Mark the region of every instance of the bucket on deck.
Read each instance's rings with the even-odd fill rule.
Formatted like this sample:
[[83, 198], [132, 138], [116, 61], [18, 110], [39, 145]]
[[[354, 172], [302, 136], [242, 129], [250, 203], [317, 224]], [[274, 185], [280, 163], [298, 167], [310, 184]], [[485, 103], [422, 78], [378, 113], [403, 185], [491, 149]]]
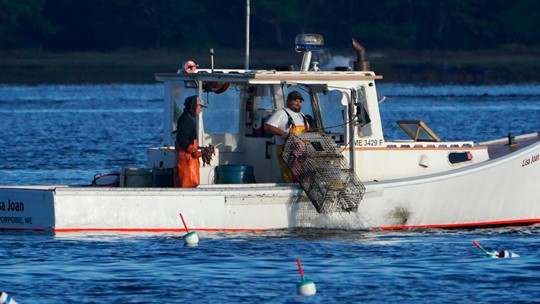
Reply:
[[152, 187], [153, 182], [152, 173], [152, 168], [127, 168], [123, 170], [120, 181], [120, 187]]
[[253, 170], [253, 166], [235, 165], [221, 165], [217, 167], [216, 184], [231, 184], [254, 183], [255, 179]]
[[152, 171], [152, 186], [155, 187], [173, 187], [174, 184], [173, 179], [173, 168], [153, 168]]

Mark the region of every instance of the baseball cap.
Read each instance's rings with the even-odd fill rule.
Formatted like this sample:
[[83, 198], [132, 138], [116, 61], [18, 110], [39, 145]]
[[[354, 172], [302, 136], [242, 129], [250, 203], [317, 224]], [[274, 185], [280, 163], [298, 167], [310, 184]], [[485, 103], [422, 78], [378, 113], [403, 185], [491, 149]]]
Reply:
[[202, 99], [201, 98], [197, 98], [197, 105], [201, 105], [202, 107], [206, 108], [206, 107]]
[[293, 91], [288, 94], [287, 99], [293, 100], [297, 99], [301, 99], [302, 101], [304, 100], [301, 94], [297, 91]]

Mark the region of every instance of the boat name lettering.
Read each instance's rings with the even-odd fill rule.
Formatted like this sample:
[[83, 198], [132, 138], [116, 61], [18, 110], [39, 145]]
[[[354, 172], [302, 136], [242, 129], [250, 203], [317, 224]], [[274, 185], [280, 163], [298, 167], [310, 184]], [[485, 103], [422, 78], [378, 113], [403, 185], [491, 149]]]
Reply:
[[524, 159], [522, 162], [522, 167], [524, 167], [540, 160], [540, 154], [538, 154], [531, 157], [532, 158]]
[[4, 201], [0, 201], [0, 211], [9, 211], [20, 212], [24, 212], [24, 203], [22, 202], [12, 201], [8, 199], [7, 203]]
[[366, 147], [373, 147], [382, 146], [383, 142], [383, 140], [381, 139], [358, 139], [360, 140], [355, 140], [355, 146]]

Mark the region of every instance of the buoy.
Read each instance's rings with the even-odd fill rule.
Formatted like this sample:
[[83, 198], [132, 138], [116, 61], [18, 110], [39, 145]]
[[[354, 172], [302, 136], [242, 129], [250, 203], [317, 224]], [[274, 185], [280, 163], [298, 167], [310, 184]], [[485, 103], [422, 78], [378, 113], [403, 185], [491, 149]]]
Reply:
[[197, 246], [199, 242], [199, 240], [198, 236], [195, 231], [191, 231], [183, 236], [183, 239], [186, 246]]
[[3, 304], [17, 304], [17, 302], [9, 295], [5, 292], [2, 292], [0, 296], [0, 303]]
[[189, 60], [185, 62], [182, 65], [183, 72], [188, 73], [195, 73], [197, 68], [197, 64], [193, 61]]
[[297, 293], [301, 295], [310, 296], [315, 295], [316, 293], [316, 287], [314, 282], [305, 278], [301, 263], [299, 258], [296, 258], [299, 270], [301, 277], [301, 282], [297, 284]]
[[493, 258], [515, 258], [520, 257], [519, 255], [510, 251], [506, 250], [497, 251], [493, 249], [486, 249], [476, 241], [474, 240], [473, 239], [473, 244], [485, 253], [488, 257]]
[[515, 258], [520, 257], [519, 255], [510, 251], [504, 250], [502, 250], [498, 252], [498, 258]]
[[192, 231], [190, 232], [181, 213], [179, 214], [184, 226], [185, 230], [186, 230], [186, 234], [182, 237], [186, 246], [197, 246], [199, 242], [199, 238], [195, 231]]

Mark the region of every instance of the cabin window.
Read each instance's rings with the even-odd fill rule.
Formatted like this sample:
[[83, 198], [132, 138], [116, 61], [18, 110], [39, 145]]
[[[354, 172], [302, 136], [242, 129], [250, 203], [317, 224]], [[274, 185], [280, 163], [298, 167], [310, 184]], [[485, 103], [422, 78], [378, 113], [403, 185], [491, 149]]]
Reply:
[[231, 86], [228, 90], [221, 94], [209, 93], [203, 93], [203, 100], [207, 106], [202, 113], [203, 116], [205, 133], [210, 134], [223, 134], [230, 133], [235, 134], [239, 132], [240, 118], [240, 91], [235, 89]]
[[[240, 118], [240, 92], [235, 86], [231, 85], [225, 92], [218, 94], [211, 92], [203, 92], [202, 98], [207, 107], [202, 112], [205, 133], [210, 134], [235, 134], [239, 132]], [[187, 97], [195, 95], [198, 93], [197, 88], [187, 88], [186, 86], [176, 100], [174, 112], [174, 124], [184, 109], [184, 102]]]
[[331, 134], [342, 135], [344, 132], [344, 125], [345, 109], [341, 103], [342, 97], [342, 93], [337, 90], [332, 90], [325, 93], [318, 93], [317, 96], [318, 97], [321, 111], [322, 121], [322, 125], [325, 131]]

